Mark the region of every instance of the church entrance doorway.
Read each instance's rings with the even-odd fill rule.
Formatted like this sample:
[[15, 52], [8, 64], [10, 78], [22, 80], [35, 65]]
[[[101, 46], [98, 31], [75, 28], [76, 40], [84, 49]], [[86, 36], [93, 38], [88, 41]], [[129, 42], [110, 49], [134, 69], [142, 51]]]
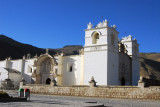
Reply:
[[46, 76], [51, 75], [51, 72], [53, 72], [54, 62], [54, 58], [51, 56], [47, 54], [42, 55], [40, 56], [35, 64], [36, 68], [36, 84], [50, 84], [50, 81], [52, 80], [48, 79], [47, 81]]
[[50, 84], [51, 80], [52, 79], [48, 78], [46, 80], [46, 84]]
[[121, 85], [124, 86], [125, 84], [125, 78], [123, 76], [121, 80]]

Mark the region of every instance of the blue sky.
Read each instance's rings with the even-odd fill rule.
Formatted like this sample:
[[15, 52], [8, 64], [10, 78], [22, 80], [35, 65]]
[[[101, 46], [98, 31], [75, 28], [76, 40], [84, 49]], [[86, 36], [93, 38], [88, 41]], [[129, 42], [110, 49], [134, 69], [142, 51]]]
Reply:
[[60, 48], [66, 45], [84, 45], [84, 38], [85, 34], [84, 30], [89, 22], [93, 23], [95, 25], [102, 20], [102, 16], [109, 21], [109, 25], [115, 24], [119, 32], [119, 38], [130, 34], [137, 39], [140, 46], [140, 52], [160, 52], [160, 0], [0, 0], [0, 33], [12, 38], [20, 42], [33, 45], [42, 48]]

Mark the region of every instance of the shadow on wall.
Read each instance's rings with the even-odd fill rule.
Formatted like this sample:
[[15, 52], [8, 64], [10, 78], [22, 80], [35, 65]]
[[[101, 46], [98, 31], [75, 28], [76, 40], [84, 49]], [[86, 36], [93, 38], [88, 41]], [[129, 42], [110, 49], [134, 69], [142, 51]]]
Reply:
[[32, 82], [33, 81], [34, 81], [31, 77], [30, 75], [24, 74], [23, 73], [23, 77], [26, 82], [26, 84], [31, 84]]

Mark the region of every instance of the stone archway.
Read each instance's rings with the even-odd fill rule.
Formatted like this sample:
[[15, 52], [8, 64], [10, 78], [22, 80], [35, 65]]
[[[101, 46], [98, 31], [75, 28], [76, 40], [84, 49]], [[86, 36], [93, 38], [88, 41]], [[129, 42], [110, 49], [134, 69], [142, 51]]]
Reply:
[[47, 78], [52, 75], [53, 71], [54, 63], [54, 58], [51, 56], [47, 54], [43, 54], [45, 55], [41, 55], [38, 59], [36, 63], [36, 76], [37, 74], [36, 79], [36, 84], [46, 84], [46, 79], [47, 81], [46, 76]]
[[100, 33], [98, 32], [93, 32], [91, 36], [92, 38], [92, 44], [97, 44], [98, 41], [100, 37]]

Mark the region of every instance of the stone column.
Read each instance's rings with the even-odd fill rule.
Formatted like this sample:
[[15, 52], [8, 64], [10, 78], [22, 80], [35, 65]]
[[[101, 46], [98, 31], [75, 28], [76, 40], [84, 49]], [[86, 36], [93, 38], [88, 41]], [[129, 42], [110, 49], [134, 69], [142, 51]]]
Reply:
[[24, 72], [25, 59], [23, 55], [23, 59], [21, 61], [21, 69], [20, 70], [21, 74], [21, 78], [23, 78]]

